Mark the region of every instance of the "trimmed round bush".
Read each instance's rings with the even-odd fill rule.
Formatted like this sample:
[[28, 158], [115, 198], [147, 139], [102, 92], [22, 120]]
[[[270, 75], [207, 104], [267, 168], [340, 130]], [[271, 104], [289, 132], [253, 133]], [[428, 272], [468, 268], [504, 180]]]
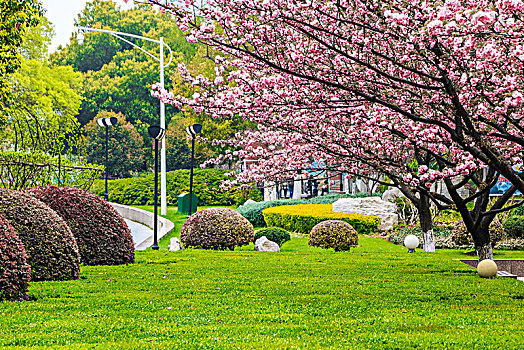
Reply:
[[336, 251], [346, 251], [358, 244], [358, 233], [349, 223], [339, 220], [328, 220], [319, 223], [313, 227], [309, 235], [308, 240], [308, 245], [327, 249], [332, 248]]
[[280, 246], [285, 242], [290, 240], [290, 233], [287, 231], [281, 228], [277, 227], [271, 227], [262, 229], [256, 231], [254, 237], [254, 242], [258, 239], [263, 236], [266, 236], [267, 239], [276, 243]]
[[28, 194], [18, 191], [0, 189], [0, 212], [9, 222], [18, 234], [27, 254], [27, 262], [31, 268], [31, 280], [35, 281], [48, 280], [67, 280], [78, 279], [80, 268], [80, 258], [76, 241], [70, 229], [59, 215], [45, 204]]
[[23, 300], [27, 299], [26, 293], [28, 289], [31, 276], [31, 270], [26, 261], [27, 257], [24, 247], [17, 234], [9, 223], [4, 217], [0, 215], [0, 300]]
[[[474, 243], [473, 239], [467, 229], [462, 219], [456, 222], [450, 235], [450, 238], [452, 242], [459, 246], [466, 246], [473, 245]], [[501, 240], [504, 235], [504, 229], [502, 225], [499, 220], [495, 218], [490, 225], [489, 229], [492, 246]]]
[[506, 233], [509, 237], [516, 238], [522, 238], [524, 235], [524, 215], [522, 216], [512, 216], [507, 219], [504, 223], [503, 226]]
[[116, 265], [134, 263], [134, 243], [129, 229], [122, 216], [108, 203], [97, 196], [85, 190], [71, 187], [63, 187], [47, 186], [27, 190], [32, 196], [45, 203], [59, 214], [69, 226], [77, 241], [82, 263], [89, 265]]
[[232, 250], [236, 247], [246, 245], [252, 242], [254, 237], [254, 228], [250, 222], [237, 212], [231, 209], [218, 207], [200, 210], [189, 217], [182, 228], [180, 237], [185, 246], [206, 249], [224, 250], [228, 249]]

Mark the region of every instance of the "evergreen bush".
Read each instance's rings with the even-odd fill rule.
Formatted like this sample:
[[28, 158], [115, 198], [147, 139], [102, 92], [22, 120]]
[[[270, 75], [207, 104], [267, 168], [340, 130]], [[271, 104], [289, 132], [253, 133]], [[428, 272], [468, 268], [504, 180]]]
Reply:
[[[245, 202], [249, 198], [257, 201], [262, 199], [259, 191], [254, 188], [249, 190], [237, 191], [230, 191], [220, 188], [221, 182], [226, 179], [232, 179], [223, 175], [228, 171], [221, 169], [194, 169], [193, 191], [199, 198], [198, 205], [203, 206], [222, 205], [227, 206]], [[154, 174], [148, 174], [146, 175], [130, 178], [110, 180], [108, 184], [109, 197], [109, 201], [126, 205], [149, 205], [153, 204], [154, 184]], [[189, 192], [189, 170], [183, 169], [172, 171], [167, 173], [167, 205], [177, 206], [178, 196], [183, 193]], [[91, 188], [91, 191], [102, 198], [105, 190], [105, 185], [103, 180], [97, 180]]]
[[332, 212], [332, 204], [299, 204], [293, 205], [274, 207], [263, 210], [264, 219], [268, 226], [273, 226], [280, 227], [289, 231], [309, 234], [314, 226], [323, 221], [330, 220], [340, 220], [348, 223], [360, 234], [368, 234], [377, 231], [381, 219], [377, 217], [359, 214], [349, 213], [344, 213]]
[[524, 236], [524, 215], [520, 216], [515, 216], [515, 215], [510, 217], [504, 222], [503, 226], [505, 231], [508, 236], [509, 237], [516, 238], [520, 238]]
[[328, 221], [323, 221], [315, 225], [312, 229], [308, 237], [308, 245], [319, 247], [326, 249], [332, 248], [336, 251], [347, 251], [358, 244], [358, 233], [349, 223], [339, 220], [326, 220]]
[[27, 263], [27, 256], [22, 243], [14, 229], [4, 217], [0, 215], [0, 300], [22, 300], [27, 299], [27, 292], [31, 275], [31, 271], [30, 267]]
[[254, 241], [255, 241], [265, 235], [267, 239], [276, 243], [280, 246], [285, 242], [290, 240], [291, 238], [290, 233], [287, 231], [281, 228], [277, 227], [267, 227], [269, 228], [264, 228], [257, 231], [255, 231]]
[[35, 281], [48, 280], [67, 280], [78, 279], [80, 268], [80, 258], [76, 241], [70, 229], [61, 217], [47, 205], [26, 193], [12, 190], [0, 189], [0, 212], [14, 228], [22, 242], [28, 256], [27, 261], [31, 268], [31, 280]]
[[68, 225], [76, 238], [81, 258], [81, 262], [87, 265], [115, 265], [133, 263], [135, 258], [134, 251], [134, 243], [129, 229], [122, 216], [108, 203], [97, 196], [84, 190], [70, 187], [64, 187], [46, 186], [27, 190], [27, 192], [46, 204], [58, 213]]
[[206, 249], [224, 250], [228, 249], [232, 250], [236, 247], [246, 245], [252, 242], [254, 237], [254, 229], [250, 222], [243, 217], [237, 212], [231, 209], [218, 207], [200, 210], [189, 217], [182, 227], [180, 238], [184, 245], [191, 247]]

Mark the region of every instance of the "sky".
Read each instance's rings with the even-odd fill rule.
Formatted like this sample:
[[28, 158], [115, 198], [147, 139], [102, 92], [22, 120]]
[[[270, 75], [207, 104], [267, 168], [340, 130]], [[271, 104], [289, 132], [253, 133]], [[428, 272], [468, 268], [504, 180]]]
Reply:
[[[74, 26], [74, 21], [83, 8], [84, 9], [86, 3], [91, 1], [83, 0], [42, 0], [42, 4], [46, 10], [46, 17], [53, 23], [54, 27], [55, 35], [52, 40], [51, 47], [49, 48], [50, 52], [54, 52], [59, 45], [65, 46], [69, 41], [71, 34], [75, 31]], [[123, 0], [112, 0], [124, 10], [132, 7], [132, 1], [130, 1], [126, 4]]]

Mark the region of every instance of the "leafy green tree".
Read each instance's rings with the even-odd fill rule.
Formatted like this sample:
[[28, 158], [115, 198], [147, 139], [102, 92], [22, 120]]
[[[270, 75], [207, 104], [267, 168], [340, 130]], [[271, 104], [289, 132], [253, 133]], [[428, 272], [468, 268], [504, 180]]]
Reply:
[[6, 115], [4, 111], [11, 98], [11, 93], [9, 83], [9, 75], [17, 70], [20, 65], [21, 56], [19, 50], [23, 40], [23, 35], [27, 28], [36, 25], [40, 14], [42, 10], [40, 3], [34, 0], [28, 0], [24, 1], [16, 0], [0, 0], [0, 118], [0, 125], [5, 122]]
[[84, 127], [85, 136], [84, 141], [88, 162], [103, 165], [105, 165], [105, 127], [101, 127], [96, 123], [96, 119], [101, 118], [105, 118], [116, 117], [118, 121], [115, 126], [108, 127], [108, 133], [109, 137], [108, 146], [108, 176], [115, 178], [129, 177], [143, 170], [144, 159], [145, 155], [142, 147], [145, 142], [134, 126], [126, 120], [125, 116], [119, 113], [101, 111], [96, 117]]

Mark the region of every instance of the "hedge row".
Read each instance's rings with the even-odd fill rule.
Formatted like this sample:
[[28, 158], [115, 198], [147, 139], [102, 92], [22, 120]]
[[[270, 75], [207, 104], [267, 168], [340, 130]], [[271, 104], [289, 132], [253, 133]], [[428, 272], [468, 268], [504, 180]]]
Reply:
[[268, 226], [273, 226], [280, 227], [286, 230], [300, 233], [309, 234], [314, 226], [319, 223], [326, 220], [340, 220], [348, 223], [360, 234], [368, 234], [377, 231], [380, 223], [380, 218], [366, 215], [350, 213], [337, 213], [332, 211], [332, 205], [328, 204], [298, 204], [296, 205], [291, 205], [268, 208], [263, 210], [264, 219]]
[[[220, 188], [221, 180], [232, 179], [223, 175], [229, 171], [221, 169], [194, 169], [193, 190], [199, 199], [199, 205], [207, 206], [216, 205], [222, 205], [226, 206], [244, 203], [248, 199], [252, 199], [257, 201], [262, 199], [260, 192], [254, 188], [248, 191], [227, 191]], [[126, 205], [149, 205], [153, 204], [154, 184], [154, 174], [148, 174], [143, 176], [121, 179], [117, 179], [108, 181], [109, 201]], [[181, 194], [189, 191], [189, 180], [190, 170], [183, 169], [168, 172], [166, 177], [167, 183], [167, 204], [177, 206], [177, 197]], [[96, 180], [90, 191], [101, 197], [104, 195], [105, 188], [105, 184], [103, 180]]]
[[[286, 205], [309, 204], [331, 204], [342, 198], [361, 198], [369, 196], [364, 193], [359, 193], [357, 194], [329, 194], [324, 196], [320, 196], [309, 199], [289, 199], [252, 203], [240, 206], [236, 210], [256, 227], [265, 227], [266, 225], [262, 211], [267, 208]], [[374, 194], [374, 196], [380, 196], [380, 194]]]

